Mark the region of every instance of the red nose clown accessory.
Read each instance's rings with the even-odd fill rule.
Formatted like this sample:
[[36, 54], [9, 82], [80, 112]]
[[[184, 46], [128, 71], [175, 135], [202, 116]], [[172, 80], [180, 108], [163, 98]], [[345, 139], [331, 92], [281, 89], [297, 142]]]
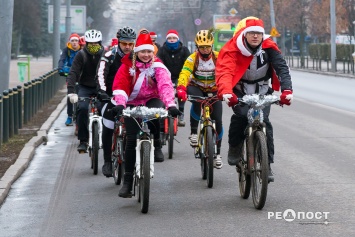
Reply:
[[139, 34], [135, 44], [134, 51], [135, 53], [143, 50], [147, 50], [154, 51], [154, 47], [150, 36], [149, 34]]

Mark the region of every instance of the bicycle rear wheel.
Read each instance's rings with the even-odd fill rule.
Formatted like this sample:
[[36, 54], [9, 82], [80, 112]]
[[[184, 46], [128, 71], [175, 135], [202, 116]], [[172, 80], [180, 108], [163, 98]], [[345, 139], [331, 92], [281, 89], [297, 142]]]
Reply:
[[99, 145], [99, 141], [98, 126], [97, 122], [93, 122], [92, 125], [92, 146], [91, 157], [93, 170], [93, 174], [96, 175], [97, 175], [98, 171], [98, 161]]
[[173, 155], [174, 141], [174, 118], [170, 118], [169, 116], [168, 120], [169, 118], [168, 127], [169, 125], [168, 132], [168, 155], [169, 159], [172, 159]]
[[252, 173], [252, 191], [253, 201], [255, 208], [261, 210], [264, 206], [266, 201], [268, 185], [268, 156], [266, 139], [265, 134], [261, 131], [256, 131], [254, 135], [254, 170]]
[[148, 212], [149, 204], [150, 184], [150, 143], [147, 141], [143, 141], [141, 145], [141, 168], [140, 173], [141, 171], [141, 176], [139, 182], [139, 186], [141, 210], [142, 213], [146, 213]]
[[208, 188], [212, 188], [213, 186], [214, 166], [213, 167], [214, 158], [215, 144], [213, 138], [212, 128], [207, 126], [205, 136], [206, 136], [205, 141], [205, 153], [207, 169], [207, 184]]
[[243, 160], [239, 163], [239, 167], [236, 168], [238, 173], [239, 183], [239, 188], [240, 194], [243, 199], [247, 199], [248, 198], [250, 194], [251, 184], [251, 179], [250, 175], [248, 171], [247, 146], [246, 139], [243, 144], [243, 148], [242, 149], [244, 150], [243, 155], [244, 153]]

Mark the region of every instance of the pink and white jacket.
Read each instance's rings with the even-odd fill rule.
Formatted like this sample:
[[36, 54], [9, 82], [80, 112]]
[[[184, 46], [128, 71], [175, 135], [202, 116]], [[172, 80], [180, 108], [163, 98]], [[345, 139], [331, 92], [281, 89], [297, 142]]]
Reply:
[[132, 71], [132, 61], [127, 53], [122, 59], [122, 64], [116, 74], [114, 79], [113, 86], [114, 104], [126, 106], [128, 104], [136, 106], [139, 105], [145, 105], [147, 101], [153, 98], [161, 99], [167, 108], [172, 107], [176, 107], [176, 104], [174, 100], [174, 90], [169, 70], [165, 66], [157, 57], [153, 63], [144, 63], [136, 61], [136, 70]]

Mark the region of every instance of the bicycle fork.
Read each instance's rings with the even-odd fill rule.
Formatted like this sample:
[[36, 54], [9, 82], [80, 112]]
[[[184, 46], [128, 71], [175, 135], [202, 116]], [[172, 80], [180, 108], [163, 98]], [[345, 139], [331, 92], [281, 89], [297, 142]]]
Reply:
[[[89, 134], [91, 135], [92, 133], [92, 126], [95, 121], [98, 125], [99, 144], [99, 146], [100, 150], [102, 147], [102, 117], [97, 115], [92, 115], [94, 116], [89, 117]], [[92, 137], [93, 136], [89, 136], [89, 147], [92, 148], [92, 142], [93, 144], [92, 138]]]
[[142, 142], [146, 141], [150, 143], [150, 157], [149, 155], [150, 163], [150, 178], [153, 178], [154, 174], [154, 143], [153, 139], [147, 140], [145, 140], [137, 139], [136, 154], [136, 174], [138, 178], [142, 178], [140, 177], [141, 161], [141, 148]]

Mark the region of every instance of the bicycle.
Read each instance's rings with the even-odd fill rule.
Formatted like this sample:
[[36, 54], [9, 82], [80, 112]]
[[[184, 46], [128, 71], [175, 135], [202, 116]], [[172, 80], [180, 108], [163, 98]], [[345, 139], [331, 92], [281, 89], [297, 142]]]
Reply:
[[[168, 158], [171, 159], [173, 158], [173, 153], [175, 136], [177, 135], [178, 127], [178, 118], [175, 118], [171, 116], [169, 116], [165, 118], [163, 122], [164, 122], [164, 132], [161, 132], [161, 143], [162, 145], [166, 145], [167, 142], [168, 144]], [[176, 93], [176, 86], [173, 82], [174, 92], [175, 95]], [[175, 103], [178, 104], [177, 98], [175, 96]]]
[[173, 116], [169, 116], [164, 119], [164, 132], [161, 132], [161, 141], [162, 145], [166, 145], [167, 142], [168, 144], [168, 158], [171, 159], [172, 159], [173, 155], [174, 143], [175, 136], [177, 135], [178, 126], [177, 125], [177, 118], [171, 117]]
[[89, 155], [91, 159], [91, 169], [93, 169], [93, 174], [97, 176], [98, 170], [98, 157], [99, 151], [102, 147], [102, 116], [99, 115], [99, 112], [97, 107], [97, 103], [99, 103], [99, 101], [96, 97], [92, 96], [93, 97], [81, 97], [80, 96], [79, 101], [84, 101], [89, 98], [89, 123], [88, 127], [89, 133], [89, 140], [88, 145]]
[[219, 100], [217, 96], [209, 93], [207, 97], [191, 95], [189, 95], [187, 100], [191, 102], [193, 101], [201, 103], [201, 114], [198, 126], [198, 145], [195, 149], [195, 158], [199, 158], [201, 161], [201, 172], [203, 180], [207, 180], [207, 186], [212, 189], [213, 183], [214, 167], [213, 163], [217, 153], [217, 134], [216, 130], [215, 121], [211, 119], [210, 115], [212, 112], [212, 105]]
[[279, 97], [275, 95], [265, 95], [265, 96], [254, 94], [252, 95], [246, 95], [238, 99], [240, 103], [237, 105], [247, 105], [250, 107], [247, 114], [248, 121], [248, 125], [245, 131], [245, 137], [243, 145], [243, 157], [236, 168], [239, 175], [239, 188], [242, 199], [247, 199], [250, 194], [250, 190], [252, 190], [253, 203], [256, 209], [262, 210], [266, 202], [268, 186], [268, 175], [269, 171], [268, 154], [266, 138], [266, 126], [263, 120], [264, 118], [262, 109], [266, 106], [279, 102]]
[[134, 191], [133, 195], [136, 196], [136, 187], [138, 190], [138, 202], [140, 202], [141, 210], [142, 213], [148, 213], [149, 204], [150, 180], [154, 175], [154, 138], [150, 131], [148, 127], [148, 122], [154, 119], [164, 118], [168, 116], [168, 110], [161, 108], [150, 108], [143, 106], [139, 106], [137, 107], [124, 109], [122, 113], [123, 117], [129, 117], [134, 119], [138, 125], [140, 129], [137, 135], [136, 154], [136, 161], [134, 175]]
[[124, 172], [124, 150], [126, 141], [125, 138], [126, 131], [125, 130], [124, 121], [123, 117], [119, 117], [115, 116], [114, 131], [113, 130], [112, 143], [112, 151], [111, 155], [112, 163], [112, 175], [114, 179], [114, 183], [117, 185], [120, 185], [123, 178]]

